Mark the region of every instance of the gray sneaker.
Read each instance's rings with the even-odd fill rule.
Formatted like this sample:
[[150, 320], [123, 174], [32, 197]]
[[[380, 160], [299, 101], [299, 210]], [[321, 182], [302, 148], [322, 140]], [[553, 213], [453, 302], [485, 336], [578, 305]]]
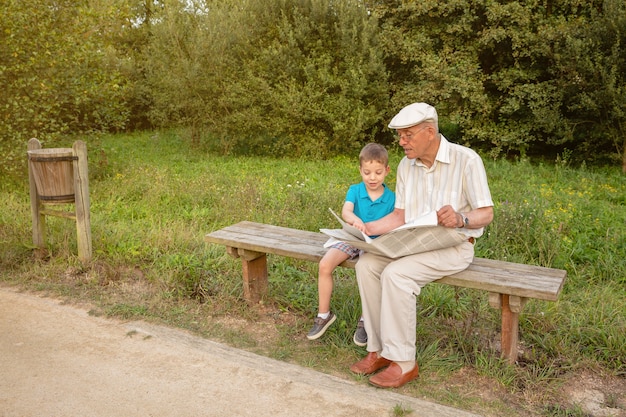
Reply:
[[354, 343], [358, 346], [359, 346], [363, 347], [367, 345], [368, 336], [364, 328], [364, 324], [363, 320], [359, 320], [357, 326], [357, 328], [354, 334], [353, 339]]
[[313, 326], [307, 335], [308, 340], [315, 340], [322, 336], [331, 324], [333, 324], [336, 319], [335, 313], [330, 312], [330, 313], [327, 319], [323, 319], [320, 317], [316, 317], [314, 320], [314, 324]]

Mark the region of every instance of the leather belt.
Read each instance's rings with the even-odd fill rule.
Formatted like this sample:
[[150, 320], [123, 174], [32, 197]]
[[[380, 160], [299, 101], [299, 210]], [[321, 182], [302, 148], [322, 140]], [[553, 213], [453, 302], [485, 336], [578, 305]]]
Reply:
[[469, 237], [468, 240], [469, 243], [474, 244], [475, 242], [475, 238], [473, 237]]

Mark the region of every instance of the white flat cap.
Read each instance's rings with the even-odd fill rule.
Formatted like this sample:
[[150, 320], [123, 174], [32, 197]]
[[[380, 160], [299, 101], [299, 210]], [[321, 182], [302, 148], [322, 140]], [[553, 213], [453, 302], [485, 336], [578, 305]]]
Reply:
[[436, 110], [433, 106], [425, 103], [413, 103], [403, 108], [393, 118], [389, 124], [388, 127], [392, 129], [401, 129], [413, 126], [428, 120], [429, 121], [438, 122], [438, 118]]

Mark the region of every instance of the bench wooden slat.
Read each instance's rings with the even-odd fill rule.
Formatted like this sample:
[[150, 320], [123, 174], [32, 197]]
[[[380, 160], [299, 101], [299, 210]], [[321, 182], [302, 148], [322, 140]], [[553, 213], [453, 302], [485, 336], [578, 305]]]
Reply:
[[[319, 262], [327, 250], [322, 245], [327, 241], [327, 237], [321, 233], [297, 230], [283, 227], [244, 221], [208, 234], [204, 237], [207, 242], [221, 244], [226, 246], [267, 253], [315, 262]], [[355, 261], [346, 261], [341, 266], [348, 267], [354, 267]]]
[[460, 286], [528, 298], [533, 298], [551, 301], [556, 301], [562, 289], [566, 274], [563, 270], [514, 263], [480, 258], [474, 258], [473, 263], [465, 270], [459, 273], [442, 278], [438, 282], [456, 286]]
[[[480, 258], [475, 258], [472, 264], [464, 271], [441, 279], [436, 282], [450, 285], [506, 294], [527, 298], [533, 298], [551, 301], [556, 301], [562, 288], [566, 273], [562, 270]], [[207, 234], [205, 241], [258, 252], [268, 253], [315, 262], [320, 260], [326, 251], [323, 245], [328, 237], [321, 233], [299, 230], [245, 221]], [[348, 261], [341, 265], [347, 267], [354, 267], [356, 261]]]

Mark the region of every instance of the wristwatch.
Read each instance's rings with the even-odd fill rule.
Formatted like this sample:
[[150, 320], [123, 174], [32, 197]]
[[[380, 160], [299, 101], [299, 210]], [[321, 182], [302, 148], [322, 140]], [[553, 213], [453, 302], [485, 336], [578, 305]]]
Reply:
[[463, 225], [460, 227], [468, 227], [469, 225], [469, 219], [465, 214], [461, 213], [460, 214], [462, 218]]

